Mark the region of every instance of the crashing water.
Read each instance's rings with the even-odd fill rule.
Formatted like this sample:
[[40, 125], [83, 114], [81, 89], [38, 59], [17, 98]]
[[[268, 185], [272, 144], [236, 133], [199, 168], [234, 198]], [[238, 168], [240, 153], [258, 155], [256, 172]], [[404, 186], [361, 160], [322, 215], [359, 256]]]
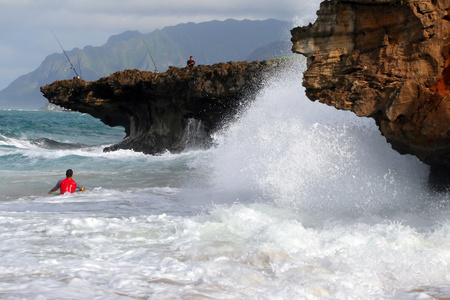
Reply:
[[[434, 299], [450, 297], [450, 230], [448, 193], [429, 192], [426, 183], [429, 169], [414, 157], [400, 155], [391, 149], [371, 119], [364, 119], [306, 99], [299, 74], [304, 62], [300, 62], [270, 78], [253, 103], [234, 121], [215, 136], [215, 146], [207, 150], [190, 150], [180, 154], [166, 153], [160, 156], [150, 156], [126, 150], [103, 153], [102, 148], [123, 139], [123, 128], [109, 128], [86, 114], [55, 112], [0, 111], [0, 276], [0, 299], [356, 299]], [[74, 178], [87, 187], [87, 192], [56, 196], [47, 194], [68, 167], [74, 169]], [[193, 122], [186, 140], [192, 143], [199, 126]]]

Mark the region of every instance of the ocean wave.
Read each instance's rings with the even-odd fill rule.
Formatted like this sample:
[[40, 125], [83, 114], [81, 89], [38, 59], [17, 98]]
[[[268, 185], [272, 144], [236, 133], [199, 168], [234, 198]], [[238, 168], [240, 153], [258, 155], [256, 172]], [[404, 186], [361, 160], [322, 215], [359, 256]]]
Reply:
[[27, 139], [29, 138], [17, 138], [9, 137], [0, 134], [0, 147], [9, 148], [29, 150], [37, 150], [41, 149], [50, 150], [83, 150], [81, 149], [88, 150], [110, 146], [110, 144], [98, 145], [89, 145], [81, 143], [62, 142], [47, 138]]
[[85, 144], [79, 143], [71, 143], [61, 142], [47, 138], [30, 139], [24, 138], [13, 138], [2, 135], [0, 135], [0, 146], [4, 146], [9, 148], [26, 149], [43, 149], [69, 150], [77, 149], [90, 148], [94, 147]]
[[30, 140], [26, 139], [18, 139], [5, 136], [0, 134], [0, 146], [2, 146], [10, 148], [27, 149], [31, 148], [35, 148], [37, 147], [33, 145]]
[[40, 138], [32, 140], [31, 139], [30, 143], [39, 147], [39, 148], [50, 149], [78, 149], [90, 147], [90, 146], [84, 144], [78, 143], [68, 143], [60, 142], [47, 138]]

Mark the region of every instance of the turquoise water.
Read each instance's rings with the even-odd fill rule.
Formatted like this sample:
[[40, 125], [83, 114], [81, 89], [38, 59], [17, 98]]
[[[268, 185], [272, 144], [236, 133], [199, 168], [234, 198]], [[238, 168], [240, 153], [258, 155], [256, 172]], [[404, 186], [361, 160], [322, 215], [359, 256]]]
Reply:
[[[45, 147], [52, 149], [61, 148], [72, 148], [85, 146], [95, 146], [107, 144], [119, 141], [125, 136], [124, 129], [120, 127], [112, 128], [104, 125], [101, 121], [90, 116], [90, 115], [73, 112], [57, 111], [31, 111], [1, 110], [1, 116], [0, 133], [3, 143], [6, 137], [24, 141], [30, 141], [34, 143], [38, 146]], [[48, 145], [40, 139], [48, 139]]]
[[[88, 115], [72, 112], [44, 111], [0, 111], [0, 299], [436, 299], [450, 296], [450, 203], [448, 193], [433, 193], [426, 185], [428, 168], [412, 156], [401, 156], [390, 148], [372, 121], [307, 100], [295, 70], [288, 70], [269, 79], [256, 101], [234, 122], [215, 135], [216, 146], [211, 149], [153, 156], [123, 150], [105, 153], [101, 149], [124, 138], [124, 128], [110, 128]], [[74, 179], [86, 186], [87, 192], [56, 196], [47, 194], [68, 168], [74, 169]]]

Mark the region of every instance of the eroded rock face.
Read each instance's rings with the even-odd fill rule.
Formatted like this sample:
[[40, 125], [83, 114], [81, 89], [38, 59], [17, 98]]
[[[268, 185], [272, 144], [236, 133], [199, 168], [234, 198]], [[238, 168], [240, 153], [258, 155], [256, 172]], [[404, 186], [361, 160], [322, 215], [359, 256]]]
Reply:
[[450, 66], [449, 54], [450, 48], [450, 0], [333, 0], [321, 2], [315, 23], [305, 27], [294, 28], [291, 32], [294, 52], [307, 56], [307, 69], [304, 74], [303, 81], [309, 99], [319, 101], [343, 110], [350, 110], [359, 116], [374, 118], [382, 133], [395, 150], [403, 154], [412, 154], [433, 168], [450, 171], [450, 96], [449, 92]]
[[191, 143], [208, 146], [211, 142], [211, 133], [220, 127], [224, 121], [234, 116], [239, 107], [250, 101], [263, 82], [266, 74], [276, 69], [283, 62], [271, 61], [255, 62], [223, 63], [210, 66], [199, 66], [191, 69], [170, 67], [166, 73], [156, 73], [134, 70], [125, 70], [92, 82], [87, 82], [78, 78], [60, 81], [41, 87], [41, 91], [49, 102], [71, 110], [87, 113], [99, 119], [106, 124], [112, 126], [123, 126], [127, 136], [122, 142], [104, 150], [131, 149], [148, 154], [158, 154], [167, 150], [175, 153], [184, 150]]

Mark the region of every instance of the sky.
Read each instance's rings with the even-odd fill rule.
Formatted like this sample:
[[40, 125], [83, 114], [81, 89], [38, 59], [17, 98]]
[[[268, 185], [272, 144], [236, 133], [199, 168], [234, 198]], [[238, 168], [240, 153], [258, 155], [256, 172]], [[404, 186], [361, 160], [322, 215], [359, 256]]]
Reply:
[[265, 20], [270, 18], [287, 21], [292, 21], [294, 26], [305, 25], [315, 20], [317, 11], [321, 0], [189, 0], [69, 0], [0, 0], [0, 90], [5, 88], [18, 77], [34, 71], [48, 55], [55, 53], [63, 53], [55, 38], [55, 35], [66, 51], [87, 46], [102, 46], [111, 35], [116, 35], [128, 30], [136, 30], [145, 34], [164, 27], [189, 22], [197, 23], [214, 20], [236, 19]]

